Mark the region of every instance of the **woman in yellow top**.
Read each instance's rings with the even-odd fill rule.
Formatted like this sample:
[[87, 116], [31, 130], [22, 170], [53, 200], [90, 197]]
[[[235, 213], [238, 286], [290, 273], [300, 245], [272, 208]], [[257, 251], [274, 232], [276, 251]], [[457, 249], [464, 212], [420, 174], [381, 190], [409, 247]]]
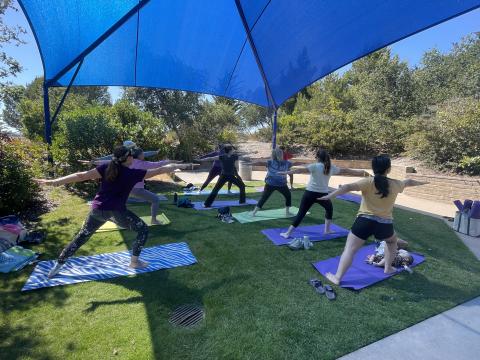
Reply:
[[389, 156], [377, 156], [372, 159], [372, 169], [375, 177], [366, 178], [353, 183], [342, 186], [337, 190], [325, 196], [320, 198], [320, 200], [329, 200], [339, 195], [352, 191], [361, 191], [362, 195], [362, 199], [358, 215], [347, 238], [345, 248], [341, 256], [338, 268], [336, 274], [328, 273], [326, 275], [327, 279], [333, 283], [339, 285], [343, 276], [351, 265], [353, 258], [356, 253], [370, 236], [374, 235], [376, 239], [385, 241], [386, 245], [385, 254], [385, 262], [384, 273], [391, 273], [396, 270], [391, 266], [397, 247], [397, 237], [394, 231], [393, 224], [393, 208], [397, 195], [403, 191], [405, 187], [422, 185], [427, 183], [410, 179], [404, 180], [397, 180], [388, 178], [387, 176], [391, 169], [391, 162]]

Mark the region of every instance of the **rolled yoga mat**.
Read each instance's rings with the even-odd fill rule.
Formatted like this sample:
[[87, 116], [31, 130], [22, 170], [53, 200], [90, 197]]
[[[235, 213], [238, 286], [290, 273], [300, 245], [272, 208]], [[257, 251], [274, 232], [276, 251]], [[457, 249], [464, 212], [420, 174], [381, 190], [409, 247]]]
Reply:
[[331, 230], [335, 232], [324, 235], [324, 224], [320, 224], [322, 225], [317, 225], [298, 227], [291, 234], [290, 238], [286, 239], [279, 234], [285, 232], [289, 229], [287, 228], [275, 228], [262, 230], [262, 233], [277, 246], [282, 245], [286, 245], [295, 238], [302, 238], [307, 235], [312, 242], [321, 241], [344, 237], [348, 236], [349, 230], [337, 225], [333, 224], [331, 226]]
[[204, 202], [203, 201], [197, 202], [192, 202], [193, 206], [194, 204], [194, 209], [199, 210], [207, 210], [216, 209], [227, 206], [232, 207], [244, 206], [255, 205], [257, 204], [257, 200], [251, 199], [246, 199], [246, 202], [241, 204], [236, 200], [220, 200], [214, 201], [210, 207], [206, 208], [203, 207]]
[[290, 207], [290, 211], [293, 215], [286, 216], [285, 208], [277, 209], [266, 210], [262, 210], [258, 211], [254, 217], [251, 215], [252, 211], [249, 211], [237, 213], [233, 213], [232, 216], [239, 222], [243, 224], [248, 223], [262, 221], [278, 219], [290, 218], [296, 216], [299, 209], [295, 207]]
[[[166, 225], [171, 223], [169, 219], [167, 218], [165, 214], [161, 214], [157, 215], [157, 220], [161, 223], [159, 224], [151, 224], [151, 216], [141, 216], [140, 218], [149, 226]], [[113, 222], [109, 221], [108, 221], [100, 227], [96, 232], [103, 232], [120, 230], [124, 230], [125, 229], [118, 226], [118, 225]]]
[[52, 260], [39, 262], [22, 289], [24, 291], [56, 286], [72, 284], [138, 274], [164, 269], [190, 265], [196, 263], [196, 259], [185, 242], [168, 244], [156, 246], [143, 249], [140, 258], [149, 263], [148, 267], [141, 269], [133, 269], [128, 267], [130, 261], [131, 255], [128, 250], [119, 252], [86, 256], [73, 257], [69, 259], [57, 275], [51, 279], [46, 276], [56, 263]]
[[[352, 265], [345, 274], [340, 284], [341, 287], [359, 290], [389, 278], [401, 272], [404, 268], [398, 269], [397, 273], [385, 274], [383, 268], [372, 265], [365, 262], [367, 256], [375, 253], [375, 244], [370, 244], [362, 247], [354, 257]], [[340, 256], [320, 261], [312, 264], [316, 270], [320, 272], [324, 277], [328, 271], [329, 272], [335, 274], [339, 263]], [[424, 256], [417, 253], [410, 252], [414, 259], [414, 263], [409, 267], [412, 268], [420, 264], [425, 261]]]

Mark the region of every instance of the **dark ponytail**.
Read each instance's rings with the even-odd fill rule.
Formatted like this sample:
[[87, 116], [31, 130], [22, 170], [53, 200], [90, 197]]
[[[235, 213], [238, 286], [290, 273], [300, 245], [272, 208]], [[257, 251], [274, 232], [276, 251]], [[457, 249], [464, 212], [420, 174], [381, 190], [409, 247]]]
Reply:
[[381, 155], [373, 158], [372, 161], [372, 168], [374, 175], [374, 184], [377, 190], [378, 190], [377, 194], [381, 195], [381, 198], [386, 198], [389, 194], [389, 184], [388, 179], [386, 175], [387, 170], [391, 167], [391, 161], [389, 157], [385, 155]]
[[321, 149], [317, 151], [316, 156], [316, 157], [318, 161], [323, 163], [324, 165], [324, 175], [329, 175], [331, 167], [331, 160], [329, 155], [326, 150]]
[[118, 175], [120, 168], [121, 164], [126, 161], [131, 154], [131, 150], [130, 150], [124, 146], [120, 146], [115, 148], [112, 159], [109, 164], [106, 170], [105, 177], [107, 181], [111, 182], [115, 181]]

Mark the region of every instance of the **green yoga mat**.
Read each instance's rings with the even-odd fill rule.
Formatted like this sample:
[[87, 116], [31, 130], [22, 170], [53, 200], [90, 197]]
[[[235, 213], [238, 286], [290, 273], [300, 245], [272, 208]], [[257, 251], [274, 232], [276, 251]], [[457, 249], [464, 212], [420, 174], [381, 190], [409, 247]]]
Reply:
[[[119, 230], [124, 230], [116, 224], [110, 221], [108, 221], [98, 229], [97, 232], [103, 232]], [[157, 219], [161, 224], [158, 225], [165, 225], [170, 224], [170, 221], [166, 216], [164, 213], [157, 215]], [[158, 226], [156, 225], [152, 225], [150, 222], [152, 217], [148, 216], [142, 216], [140, 217], [149, 227], [152, 226]]]
[[299, 209], [295, 207], [290, 207], [290, 212], [294, 214], [290, 216], [285, 216], [285, 208], [277, 209], [265, 210], [261, 210], [257, 212], [255, 217], [251, 217], [251, 211], [242, 212], [240, 213], [235, 213], [231, 215], [239, 222], [243, 224], [248, 223], [260, 221], [272, 220], [277, 219], [290, 218], [295, 216]]

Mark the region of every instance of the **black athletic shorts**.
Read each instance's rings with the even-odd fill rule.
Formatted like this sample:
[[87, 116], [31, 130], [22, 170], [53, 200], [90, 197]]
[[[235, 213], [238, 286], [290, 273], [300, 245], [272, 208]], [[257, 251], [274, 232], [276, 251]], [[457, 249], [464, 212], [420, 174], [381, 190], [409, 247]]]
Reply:
[[379, 240], [384, 240], [389, 238], [394, 235], [394, 230], [392, 222], [388, 224], [378, 222], [372, 219], [367, 218], [360, 216], [358, 216], [351, 228], [351, 232], [362, 240], [366, 240], [372, 235]]

